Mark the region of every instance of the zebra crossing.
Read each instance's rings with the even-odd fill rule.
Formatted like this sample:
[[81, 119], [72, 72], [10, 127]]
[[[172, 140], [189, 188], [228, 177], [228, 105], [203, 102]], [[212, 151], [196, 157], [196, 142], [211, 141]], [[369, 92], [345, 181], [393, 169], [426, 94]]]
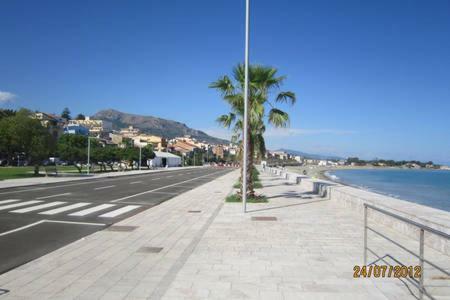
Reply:
[[115, 218], [135, 210], [141, 207], [141, 205], [126, 205], [105, 203], [101, 204], [97, 204], [89, 202], [75, 202], [77, 203], [61, 201], [45, 202], [41, 200], [34, 200], [22, 201], [19, 199], [0, 200], [0, 212], [6, 212], [16, 214], [36, 213], [40, 215], [50, 216], [63, 215], [71, 217], [77, 217], [94, 216], [102, 218]]

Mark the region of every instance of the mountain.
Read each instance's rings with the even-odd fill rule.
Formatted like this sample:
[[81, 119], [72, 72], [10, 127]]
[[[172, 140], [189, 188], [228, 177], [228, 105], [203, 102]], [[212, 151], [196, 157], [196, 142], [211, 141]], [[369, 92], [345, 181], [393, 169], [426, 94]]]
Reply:
[[328, 160], [337, 160], [346, 159], [341, 157], [330, 155], [326, 155], [312, 154], [299, 151], [295, 150], [285, 149], [282, 148], [275, 151], [283, 151], [292, 155], [299, 156], [300, 156], [311, 159]]
[[113, 109], [107, 109], [99, 111], [90, 118], [94, 119], [98, 119], [111, 122], [113, 130], [118, 130], [122, 128], [126, 128], [132, 126], [141, 130], [141, 132], [164, 137], [169, 139], [189, 135], [199, 141], [204, 141], [213, 144], [228, 144], [229, 141], [211, 136], [202, 131], [190, 128], [185, 124], [170, 120], [149, 116], [145, 116], [121, 112]]

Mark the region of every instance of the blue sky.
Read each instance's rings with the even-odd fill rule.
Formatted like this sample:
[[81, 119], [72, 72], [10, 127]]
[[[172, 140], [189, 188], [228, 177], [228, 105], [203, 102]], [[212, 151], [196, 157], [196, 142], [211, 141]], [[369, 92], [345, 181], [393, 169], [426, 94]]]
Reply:
[[[354, 155], [364, 158], [416, 159], [450, 163], [450, 2], [446, 0], [423, 1], [415, 0], [375, 1], [326, 1], [252, 0], [252, 21], [251, 62], [276, 66], [287, 78], [283, 89], [295, 91], [299, 101], [294, 107], [284, 106], [291, 116], [291, 128], [283, 131], [268, 129], [267, 144], [272, 149], [282, 147], [323, 154]], [[102, 1], [43, 1], [3, 1], [0, 6], [0, 107], [22, 107], [58, 113], [67, 105], [75, 115], [80, 112], [90, 115], [103, 108], [113, 108], [127, 112], [152, 115], [184, 122], [190, 126], [220, 136], [227, 134], [215, 124], [215, 118], [228, 110], [214, 90], [208, 89], [208, 84], [243, 59], [244, 0]]]

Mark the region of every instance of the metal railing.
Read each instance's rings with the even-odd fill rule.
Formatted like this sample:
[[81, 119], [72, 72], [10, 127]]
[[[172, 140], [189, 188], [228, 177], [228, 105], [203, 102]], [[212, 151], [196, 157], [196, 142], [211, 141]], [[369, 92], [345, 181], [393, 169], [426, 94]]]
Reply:
[[[419, 280], [406, 277], [406, 279], [419, 289], [419, 299], [423, 299], [424, 294], [431, 299], [434, 299], [426, 290], [424, 286], [424, 264], [426, 263], [448, 276], [450, 276], [449, 272], [424, 258], [424, 246], [425, 232], [433, 234], [445, 239], [450, 240], [450, 235], [425, 225], [410, 220], [404, 217], [366, 203], [364, 203], [364, 265], [367, 266], [367, 254], [369, 252], [376, 256], [379, 260], [384, 260], [384, 257], [381, 257], [368, 247], [367, 236], [368, 238], [368, 230], [387, 240], [415, 257], [419, 259], [419, 263], [421, 271]], [[371, 209], [416, 227], [420, 230], [419, 239], [419, 252], [418, 254], [413, 251], [408, 249], [402, 245], [376, 230], [368, 226], [368, 209]], [[401, 262], [388, 255], [390, 257], [396, 262], [404, 266]]]

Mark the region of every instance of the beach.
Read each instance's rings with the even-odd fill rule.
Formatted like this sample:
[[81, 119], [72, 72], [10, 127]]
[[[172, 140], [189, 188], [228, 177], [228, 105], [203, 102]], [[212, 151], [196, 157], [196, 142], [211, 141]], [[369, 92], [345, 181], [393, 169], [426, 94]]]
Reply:
[[[288, 166], [285, 168], [289, 171], [294, 172], [299, 174], [303, 174], [310, 177], [314, 179], [331, 180], [333, 179], [329, 177], [325, 174], [328, 171], [342, 170], [365, 169], [382, 169], [381, 167], [359, 166], [340, 166], [336, 167], [328, 166], [299, 166], [291, 167], [293, 166]], [[306, 171], [306, 174], [303, 172]]]

